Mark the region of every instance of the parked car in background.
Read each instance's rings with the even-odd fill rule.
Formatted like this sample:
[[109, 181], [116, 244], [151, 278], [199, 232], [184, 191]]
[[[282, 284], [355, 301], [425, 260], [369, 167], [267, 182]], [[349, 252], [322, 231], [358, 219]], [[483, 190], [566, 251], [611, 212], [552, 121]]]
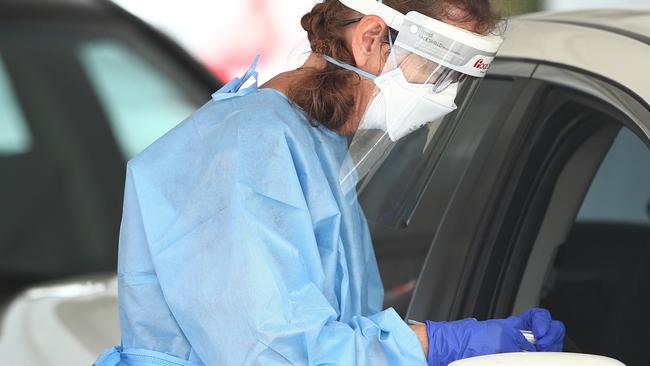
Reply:
[[41, 282], [105, 272], [114, 273], [116, 266], [118, 231], [120, 221], [126, 161], [178, 123], [210, 98], [210, 93], [219, 88], [220, 83], [177, 45], [133, 16], [105, 0], [0, 0], [0, 195], [0, 310], [0, 349], [3, 366], [22, 365], [89, 365], [100, 348], [119, 341], [116, 294], [113, 290], [108, 300], [81, 301], [105, 288], [114, 289], [111, 283], [84, 285], [91, 277], [74, 284], [42, 290], [29, 289], [20, 297], [31, 301], [6, 304], [15, 293]]
[[[425, 128], [405, 139], [392, 153], [398, 167], [387, 167], [386, 172], [408, 169], [422, 172], [418, 180], [427, 184], [413, 217], [404, 218], [402, 230], [371, 226], [373, 239], [387, 293], [386, 306], [393, 306], [408, 319], [450, 320], [474, 315], [479, 318], [502, 317], [537, 304], [548, 308], [568, 325], [566, 351], [611, 356], [631, 366], [646, 365], [644, 332], [650, 325], [650, 265], [650, 84], [645, 65], [650, 58], [650, 12], [612, 11], [588, 11], [571, 13], [543, 13], [510, 20], [504, 46], [487, 79], [465, 86], [478, 89], [471, 103], [450, 117], [434, 137]], [[100, 262], [102, 271], [113, 269], [118, 221], [104, 227], [98, 223], [109, 222], [89, 203], [99, 199], [118, 216], [125, 154], [117, 137], [111, 140], [113, 155], [121, 157], [106, 170], [88, 162], [99, 147], [75, 113], [103, 104], [81, 93], [67, 103], [47, 101], [32, 114], [42, 118], [60, 110], [73, 115], [62, 118], [61, 132], [47, 123], [49, 135], [35, 133], [33, 149], [9, 157], [15, 172], [25, 171], [26, 180], [15, 180], [11, 198], [18, 202], [4, 215], [13, 220], [19, 213], [28, 218], [12, 238], [30, 238], [30, 254], [8, 263], [11, 270], [19, 263], [34, 270], [49, 267], [38, 264], [53, 258], [69, 258], [69, 272], [74, 266]], [[27, 289], [9, 303], [0, 322], [0, 350], [7, 365], [88, 365], [101, 350], [118, 342], [117, 295], [113, 274], [82, 277]], [[169, 105], [195, 97], [175, 94], [196, 90], [196, 106], [215, 88], [191, 68], [172, 68], [192, 82], [171, 85], [163, 101]], [[445, 148], [427, 151], [417, 160], [405, 162], [398, 155], [433, 137]], [[360, 200], [378, 207], [385, 200], [380, 179], [360, 191]], [[79, 188], [84, 179], [104, 182], [112, 171], [113, 192], [104, 196]], [[137, 97], [149, 84], [139, 80], [127, 88], [121, 82], [112, 98]], [[82, 239], [53, 243], [67, 214], [76, 219], [65, 230], [80, 230], [80, 234], [60, 237]], [[82, 138], [43, 143], [45, 155], [37, 155], [36, 144], [68, 131]], [[53, 187], [57, 189], [51, 200], [57, 204], [46, 210], [36, 203]], [[130, 98], [110, 99], [115, 109], [130, 107]], [[65, 206], [60, 201], [78, 190], [84, 195]], [[70, 178], [62, 178], [77, 165], [66, 165], [69, 159], [82, 168]], [[99, 80], [111, 81], [122, 76], [124, 68]], [[103, 120], [125, 116], [127, 112], [116, 112]], [[163, 114], [155, 108], [140, 117]], [[93, 148], [77, 157], [81, 145]], [[55, 164], [39, 162], [52, 154]], [[42, 90], [23, 95], [37, 99]], [[171, 68], [173, 58], [162, 57]], [[135, 53], [147, 48], [138, 43]], [[383, 182], [394, 178], [386, 173]]]
[[41, 281], [104, 271], [114, 272], [116, 264], [116, 247], [121, 211], [126, 161], [170, 129], [209, 99], [211, 93], [219, 87], [219, 82], [175, 44], [137, 19], [108, 1], [94, 0], [0, 0], [0, 168], [2, 172], [0, 187], [0, 290], [4, 297], [18, 289]]

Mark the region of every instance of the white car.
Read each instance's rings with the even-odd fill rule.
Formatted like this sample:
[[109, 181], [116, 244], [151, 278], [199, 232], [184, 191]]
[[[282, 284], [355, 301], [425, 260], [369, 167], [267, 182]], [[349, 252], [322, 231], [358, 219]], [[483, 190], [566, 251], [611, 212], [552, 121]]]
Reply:
[[[372, 226], [373, 240], [387, 292], [387, 303], [409, 319], [447, 320], [470, 316], [501, 317], [537, 304], [548, 308], [567, 325], [566, 350], [575, 354], [510, 354], [459, 361], [457, 366], [518, 365], [522, 366], [615, 365], [641, 366], [647, 364], [646, 333], [650, 323], [650, 179], [650, 12], [608, 10], [533, 14], [510, 20], [500, 55], [466, 111], [441, 137], [448, 140], [435, 171], [422, 170], [429, 185], [413, 218], [405, 219], [403, 231]], [[0, 322], [0, 350], [3, 366], [90, 365], [101, 350], [119, 343], [117, 292], [113, 274], [29, 289], [8, 303]], [[577, 353], [606, 355], [610, 357], [590, 356]]]

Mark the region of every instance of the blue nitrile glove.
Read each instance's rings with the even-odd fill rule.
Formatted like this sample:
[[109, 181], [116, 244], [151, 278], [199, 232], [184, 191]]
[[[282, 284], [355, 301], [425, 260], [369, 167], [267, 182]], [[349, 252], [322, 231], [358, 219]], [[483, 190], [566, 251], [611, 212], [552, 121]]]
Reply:
[[500, 320], [490, 320], [493, 321], [501, 321], [511, 327], [522, 330], [527, 330], [532, 331], [536, 339], [535, 347], [537, 351], [544, 352], [562, 352], [565, 334], [565, 327], [563, 323], [557, 320], [553, 320], [549, 311], [545, 309], [537, 308], [532, 308], [517, 316], [512, 316], [506, 319]]
[[[518, 316], [514, 316], [504, 319], [497, 319], [485, 321], [478, 321], [472, 318], [453, 322], [426, 322], [429, 341], [429, 348], [427, 358], [429, 366], [445, 366], [454, 361], [471, 357], [499, 353], [526, 351], [561, 351], [564, 337], [564, 327], [562, 323], [551, 319], [550, 313], [546, 310], [534, 308], [529, 310]], [[537, 340], [537, 345], [530, 344], [522, 334], [521, 330], [532, 330]]]
[[426, 322], [429, 345], [427, 360], [429, 366], [446, 366], [450, 363], [461, 359], [497, 353], [518, 352], [522, 350], [535, 351], [535, 346], [528, 342], [521, 331], [504, 322], [492, 320], [488, 321], [479, 321], [472, 318], [450, 322]]

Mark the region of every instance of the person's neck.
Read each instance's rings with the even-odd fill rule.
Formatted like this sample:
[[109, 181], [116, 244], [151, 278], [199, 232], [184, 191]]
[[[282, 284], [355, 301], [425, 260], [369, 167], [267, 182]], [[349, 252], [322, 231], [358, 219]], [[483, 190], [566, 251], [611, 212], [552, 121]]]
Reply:
[[319, 70], [325, 68], [327, 62], [318, 55], [312, 53], [301, 67], [297, 68], [297, 69], [281, 73], [277, 75], [262, 85], [261, 88], [269, 88], [277, 90], [287, 95], [288, 95], [292, 84], [299, 81], [302, 75], [305, 70], [312, 70], [314, 69]]
[[[320, 70], [325, 68], [327, 63], [319, 54], [312, 53], [301, 67], [297, 69], [279, 74], [260, 86], [260, 88], [270, 88], [281, 92], [286, 95], [290, 96], [290, 90], [293, 83], [298, 82], [306, 70]], [[362, 105], [366, 105], [367, 103], [361, 103], [363, 99], [362, 93], [360, 89], [355, 89], [355, 94], [354, 99], [356, 100], [354, 111], [348, 121], [335, 132], [341, 135], [351, 135], [355, 133], [358, 127], [363, 111], [360, 111]]]

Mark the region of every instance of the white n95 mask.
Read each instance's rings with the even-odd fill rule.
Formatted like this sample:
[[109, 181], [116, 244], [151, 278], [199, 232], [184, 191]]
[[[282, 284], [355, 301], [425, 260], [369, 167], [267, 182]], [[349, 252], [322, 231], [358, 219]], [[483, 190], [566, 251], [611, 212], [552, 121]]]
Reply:
[[409, 83], [406, 79], [402, 70], [398, 68], [378, 77], [374, 81], [380, 92], [375, 95], [369, 104], [358, 129], [377, 129], [387, 132], [391, 140], [395, 142], [428, 123], [439, 119], [456, 110], [455, 100], [458, 90], [458, 84], [452, 84], [439, 93], [435, 93], [431, 85], [425, 84]]

